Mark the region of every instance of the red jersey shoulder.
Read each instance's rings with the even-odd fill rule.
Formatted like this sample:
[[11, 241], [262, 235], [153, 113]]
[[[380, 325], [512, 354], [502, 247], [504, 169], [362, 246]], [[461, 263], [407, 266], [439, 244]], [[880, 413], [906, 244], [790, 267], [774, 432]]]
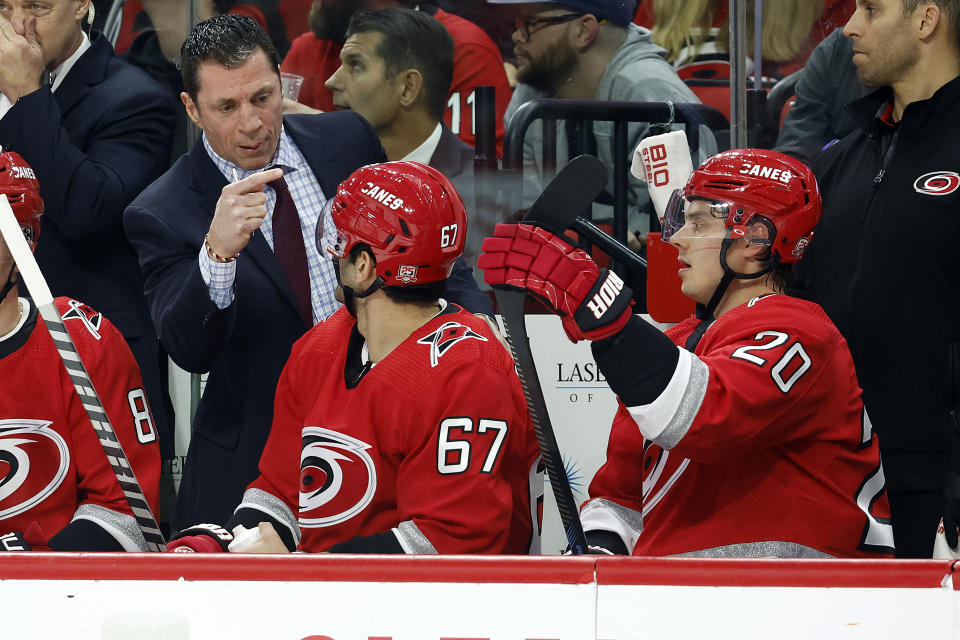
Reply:
[[[698, 346], [697, 352], [702, 353], [724, 345], [745, 340], [755, 340], [758, 332], [773, 330], [784, 332], [796, 338], [803, 338], [808, 345], [821, 344], [831, 348], [844, 339], [819, 305], [792, 296], [776, 294], [754, 298], [725, 314], [710, 327]], [[695, 318], [690, 318], [665, 332], [675, 343], [682, 346], [700, 321]]]
[[419, 364], [429, 376], [444, 373], [462, 365], [478, 363], [485, 363], [499, 370], [513, 369], [512, 360], [503, 345], [493, 333], [486, 321], [462, 309], [458, 309], [455, 313], [442, 314], [425, 325], [412, 336], [416, 339], [409, 345]]

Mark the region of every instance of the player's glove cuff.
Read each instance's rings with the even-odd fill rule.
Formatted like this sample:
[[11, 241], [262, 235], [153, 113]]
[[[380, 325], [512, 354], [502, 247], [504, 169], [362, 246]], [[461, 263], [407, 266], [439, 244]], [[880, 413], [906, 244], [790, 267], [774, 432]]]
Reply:
[[36, 522], [31, 522], [24, 531], [16, 531], [0, 535], [0, 552], [39, 551], [49, 551], [51, 550], [42, 531]]
[[217, 553], [229, 551], [229, 545], [234, 539], [233, 535], [225, 529], [215, 524], [201, 524], [187, 528], [176, 535], [167, 545], [168, 552], [191, 553]]
[[574, 314], [563, 318], [563, 326], [569, 338], [575, 342], [585, 339], [592, 340], [600, 340], [614, 335], [626, 325], [630, 318], [633, 292], [616, 273], [604, 268], [594, 285]]

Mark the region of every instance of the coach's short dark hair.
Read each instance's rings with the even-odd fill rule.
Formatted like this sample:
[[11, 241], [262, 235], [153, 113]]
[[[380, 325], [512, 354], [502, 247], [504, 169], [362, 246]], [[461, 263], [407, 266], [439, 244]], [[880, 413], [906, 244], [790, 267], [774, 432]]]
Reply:
[[265, 53], [272, 67], [279, 73], [279, 56], [269, 37], [253, 19], [247, 16], [228, 14], [215, 16], [196, 25], [188, 35], [181, 48], [181, 71], [184, 88], [194, 102], [199, 90], [198, 69], [202, 63], [212, 61], [229, 69], [241, 66], [259, 49]]
[[955, 45], [960, 49], [960, 0], [901, 0], [902, 14], [907, 15], [913, 12], [922, 4], [932, 4], [938, 7], [941, 11], [948, 25], [948, 30]]
[[438, 121], [442, 119], [453, 74], [454, 45], [451, 36], [443, 26], [431, 16], [423, 12], [409, 9], [389, 8], [377, 12], [364, 11], [358, 12], [351, 18], [346, 37], [359, 33], [376, 32], [383, 36], [376, 52], [384, 61], [387, 77], [392, 78], [406, 69], [416, 69], [423, 77], [427, 109]]

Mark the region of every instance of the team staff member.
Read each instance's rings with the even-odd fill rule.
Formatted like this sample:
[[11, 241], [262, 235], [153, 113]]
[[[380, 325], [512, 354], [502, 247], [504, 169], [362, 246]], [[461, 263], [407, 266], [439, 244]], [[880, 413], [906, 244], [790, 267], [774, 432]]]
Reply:
[[490, 285], [525, 289], [545, 299], [562, 318], [571, 340], [591, 339], [594, 358], [621, 402], [608, 443], [607, 460], [594, 479], [581, 515], [590, 546], [609, 553], [735, 557], [879, 557], [893, 553], [893, 540], [876, 437], [863, 428], [860, 392], [845, 340], [817, 305], [785, 295], [791, 265], [802, 258], [822, 209], [814, 176], [802, 163], [777, 152], [747, 149], [722, 153], [706, 161], [674, 196], [665, 214], [663, 236], [678, 249], [683, 293], [704, 306], [703, 312], [664, 333], [629, 312], [630, 291], [613, 272], [600, 272], [589, 256], [546, 231], [522, 225], [499, 225], [496, 237], [486, 240], [480, 264]]
[[[313, 238], [317, 225], [332, 226], [332, 221], [321, 215], [326, 198], [352, 169], [384, 159], [382, 148], [367, 122], [352, 112], [283, 118], [277, 55], [267, 35], [247, 16], [222, 15], [198, 24], [183, 45], [182, 67], [185, 91], [181, 96], [190, 117], [204, 132], [193, 148], [131, 204], [124, 217], [128, 236], [137, 250], [146, 281], [146, 294], [161, 341], [178, 365], [191, 372], [211, 372], [196, 414], [173, 524], [226, 521], [247, 484], [256, 476], [256, 465], [269, 431], [276, 382], [293, 343], [313, 324], [327, 317], [340, 306], [334, 298], [335, 278], [331, 265], [318, 254]], [[460, 288], [460, 299], [483, 298], [466, 268], [461, 281], [473, 290]]]
[[[71, 551], [148, 551], [148, 547], [51, 336], [31, 299], [19, 297], [19, 273], [5, 242], [0, 237], [0, 378], [5, 381], [0, 390], [0, 489], [0, 551], [42, 550]], [[160, 455], [156, 432], [136, 362], [122, 336], [108, 320], [89, 306], [61, 296], [55, 302], [151, 509], [156, 513], [160, 472]], [[33, 169], [15, 152], [0, 153], [0, 193], [6, 196], [29, 245], [34, 248], [40, 233], [44, 205]]]
[[931, 557], [938, 519], [945, 517], [948, 542], [955, 547], [960, 516], [960, 413], [960, 278], [955, 263], [960, 235], [960, 153], [953, 142], [960, 137], [960, 119], [956, 107], [960, 98], [960, 0], [873, 0], [861, 3], [843, 31], [853, 42], [853, 60], [862, 83], [879, 89], [848, 107], [858, 129], [818, 156], [814, 169], [824, 193], [824, 216], [803, 271], [808, 296], [821, 305], [848, 340], [864, 395], [864, 403], [879, 437], [887, 478], [898, 557]]
[[[458, 138], [442, 120], [453, 71], [454, 49], [453, 40], [441, 24], [422, 11], [390, 8], [375, 12], [357, 12], [351, 19], [341, 56], [343, 63], [326, 83], [338, 107], [352, 109], [365, 117], [377, 133], [389, 160], [413, 160], [432, 166], [449, 178], [466, 204], [469, 221], [464, 257], [469, 266], [475, 267], [482, 239], [491, 234], [498, 218], [490, 207], [477, 208], [482, 201], [476, 198], [473, 167], [474, 149]], [[475, 272], [478, 283], [482, 281], [481, 273]]]
[[333, 108], [332, 94], [323, 84], [339, 66], [339, 54], [350, 18], [358, 10], [380, 10], [386, 8], [410, 8], [425, 12], [441, 23], [453, 39], [455, 47], [453, 78], [446, 99], [443, 120], [466, 143], [473, 146], [475, 141], [474, 120], [474, 89], [478, 86], [494, 86], [496, 94], [496, 142], [499, 155], [502, 151], [504, 128], [503, 117], [512, 93], [498, 48], [487, 34], [474, 23], [429, 4], [405, 0], [314, 0], [310, 13], [311, 32], [303, 34], [294, 40], [289, 53], [283, 62], [283, 71], [294, 73], [305, 77], [299, 100], [307, 106], [327, 111]]
[[[361, 168], [339, 187], [331, 208], [337, 232], [325, 233], [322, 243], [338, 271], [338, 296], [346, 306], [298, 340], [279, 380], [273, 426], [260, 463], [260, 476], [250, 485], [228, 526], [256, 530], [261, 538], [245, 551], [280, 552], [295, 550], [372, 553], [522, 553], [538, 550], [536, 504], [542, 490], [542, 475], [537, 472], [539, 451], [512, 358], [483, 320], [442, 299], [446, 279], [464, 244], [467, 213], [453, 185], [438, 171], [417, 162], [395, 162]], [[186, 531], [169, 546], [177, 551], [218, 551], [228, 546], [231, 535], [204, 525]]]
[[122, 216], [125, 207], [167, 168], [175, 118], [175, 103], [149, 75], [119, 59], [101, 33], [83, 31], [83, 20], [94, 17], [90, 0], [4, 0], [0, 7], [0, 146], [15, 149], [30, 163], [39, 178], [46, 207], [45, 234], [35, 254], [54, 295], [81, 299], [108, 316], [126, 339], [141, 368], [148, 395], [155, 410], [164, 457], [173, 456], [172, 424], [167, 420], [161, 387], [159, 346], [143, 294], [143, 283], [135, 253], [123, 233]]

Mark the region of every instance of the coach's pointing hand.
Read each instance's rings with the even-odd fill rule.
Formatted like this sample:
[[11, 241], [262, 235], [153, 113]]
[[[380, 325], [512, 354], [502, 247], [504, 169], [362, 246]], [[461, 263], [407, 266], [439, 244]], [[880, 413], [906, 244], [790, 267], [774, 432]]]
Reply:
[[264, 185], [283, 176], [283, 169], [276, 168], [256, 173], [224, 187], [218, 200], [207, 238], [208, 246], [213, 253], [224, 258], [234, 257], [246, 246], [252, 235], [261, 225], [267, 213], [266, 202], [266, 195], [263, 191]]

